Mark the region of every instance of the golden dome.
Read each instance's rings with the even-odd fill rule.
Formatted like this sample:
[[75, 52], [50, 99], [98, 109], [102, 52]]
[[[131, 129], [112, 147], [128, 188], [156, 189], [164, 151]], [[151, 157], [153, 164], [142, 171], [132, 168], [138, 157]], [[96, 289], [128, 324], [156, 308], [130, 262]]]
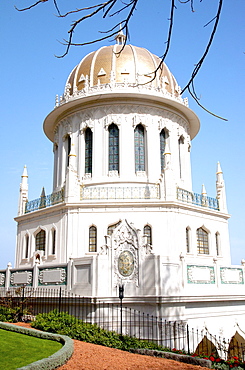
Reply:
[[93, 104], [101, 104], [107, 101], [108, 104], [117, 100], [132, 101], [151, 102], [164, 106], [168, 109], [176, 111], [183, 115], [189, 122], [191, 139], [195, 137], [199, 130], [200, 124], [199, 120], [195, 113], [188, 106], [188, 98], [182, 98], [180, 92], [181, 90], [173, 76], [164, 62], [155, 74], [154, 73], [162, 60], [144, 48], [128, 45], [122, 46], [125, 37], [121, 30], [116, 37], [116, 45], [105, 46], [85, 56], [70, 74], [66, 82], [64, 94], [60, 98], [56, 95], [55, 109], [49, 113], [44, 122], [44, 131], [51, 141], [53, 141], [55, 128], [61, 119], [81, 108]]
[[152, 81], [149, 85], [153, 88], [158, 89], [163, 89], [165, 93], [170, 94], [177, 99], [180, 95], [180, 89], [174, 77], [164, 62], [162, 66], [156, 73], [156, 78], [154, 78], [154, 72], [161, 61], [161, 59], [144, 48], [138, 47], [131, 45], [127, 45], [123, 48], [119, 43], [114, 45], [102, 47], [96, 51], [92, 52], [83, 58], [79, 64], [75, 67], [68, 78], [66, 85], [66, 91], [71, 95], [86, 88], [86, 83], [88, 88], [92, 88], [98, 86], [112, 83], [119, 84], [124, 84], [138, 86], [146, 84], [147, 88], [147, 82]]

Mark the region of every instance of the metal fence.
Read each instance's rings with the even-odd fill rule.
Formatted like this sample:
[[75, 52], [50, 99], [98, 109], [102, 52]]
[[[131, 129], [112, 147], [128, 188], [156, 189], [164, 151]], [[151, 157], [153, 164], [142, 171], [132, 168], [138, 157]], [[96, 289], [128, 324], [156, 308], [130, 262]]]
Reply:
[[0, 315], [7, 307], [14, 308], [18, 307], [17, 314], [17, 320], [32, 320], [38, 313], [47, 313], [53, 310], [67, 313], [87, 323], [96, 324], [104, 329], [144, 340], [150, 341], [169, 349], [189, 353], [208, 356], [212, 354], [221, 358], [226, 359], [232, 356], [238, 356], [243, 362], [245, 359], [245, 347], [237, 342], [227, 341], [223, 338], [214, 336], [206, 329], [200, 330], [195, 328], [190, 328], [186, 322], [182, 321], [168, 321], [161, 317], [146, 314], [135, 309], [118, 304], [103, 301], [90, 297], [82, 297], [65, 291], [60, 289], [34, 289], [27, 287], [22, 287], [10, 290], [0, 290]]

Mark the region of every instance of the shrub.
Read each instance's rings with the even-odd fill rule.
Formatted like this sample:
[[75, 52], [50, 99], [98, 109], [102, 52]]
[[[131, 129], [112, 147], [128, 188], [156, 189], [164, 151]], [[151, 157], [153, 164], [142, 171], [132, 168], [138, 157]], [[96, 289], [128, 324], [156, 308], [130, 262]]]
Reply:
[[133, 337], [125, 336], [127, 335], [121, 336], [115, 332], [108, 331], [99, 327], [98, 325], [86, 323], [67, 313], [60, 313], [56, 310], [55, 310], [48, 313], [38, 314], [35, 321], [31, 324], [33, 328], [69, 336], [74, 339], [119, 349], [128, 350], [131, 348], [144, 348], [160, 350], [167, 350], [162, 347], [152, 342], [144, 341]]

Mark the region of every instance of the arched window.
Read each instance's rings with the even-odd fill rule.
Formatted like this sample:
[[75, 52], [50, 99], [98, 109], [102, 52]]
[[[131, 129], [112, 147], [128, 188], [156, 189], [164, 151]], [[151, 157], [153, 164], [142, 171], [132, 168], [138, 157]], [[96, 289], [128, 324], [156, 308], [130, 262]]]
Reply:
[[54, 255], [56, 252], [56, 229], [52, 229], [52, 254]]
[[89, 252], [96, 252], [97, 250], [97, 228], [95, 226], [91, 226], [89, 229]]
[[35, 250], [40, 250], [45, 252], [46, 238], [46, 234], [45, 230], [41, 229], [43, 230], [41, 230], [36, 234], [35, 243]]
[[28, 258], [29, 250], [29, 236], [27, 233], [25, 236], [25, 258], [27, 259]]
[[145, 171], [145, 138], [144, 127], [140, 124], [136, 126], [134, 133], [135, 154], [135, 171]]
[[66, 141], [67, 139], [67, 145], [66, 143], [67, 147], [67, 166], [69, 166], [69, 156], [71, 149], [71, 138], [68, 134], [67, 137]]
[[164, 169], [165, 161], [164, 155], [165, 151], [166, 138], [166, 134], [164, 129], [162, 129], [160, 133], [160, 153], [161, 167], [161, 171], [165, 170]]
[[89, 128], [87, 128], [85, 132], [85, 173], [92, 174], [92, 145], [93, 137], [92, 130]]
[[206, 232], [203, 228], [198, 228], [197, 231], [197, 250], [199, 254], [209, 254], [208, 236], [207, 230]]
[[216, 249], [216, 253], [218, 257], [220, 254], [220, 234], [217, 232], [216, 232], [215, 237]]
[[115, 223], [116, 224], [110, 225], [107, 229], [107, 235], [111, 236], [114, 230], [121, 222], [120, 220], [119, 222]]
[[152, 230], [150, 226], [149, 225], [145, 225], [143, 230], [144, 234], [145, 237], [146, 235], [146, 243], [150, 245], [152, 245]]
[[186, 229], [186, 252], [189, 253], [190, 253], [190, 230], [188, 226]]
[[108, 129], [109, 133], [109, 171], [119, 171], [119, 130], [117, 126], [114, 123], [110, 125]]
[[179, 168], [180, 178], [184, 177], [183, 176], [183, 148], [184, 140], [183, 136], [181, 136], [178, 141], [179, 155]]

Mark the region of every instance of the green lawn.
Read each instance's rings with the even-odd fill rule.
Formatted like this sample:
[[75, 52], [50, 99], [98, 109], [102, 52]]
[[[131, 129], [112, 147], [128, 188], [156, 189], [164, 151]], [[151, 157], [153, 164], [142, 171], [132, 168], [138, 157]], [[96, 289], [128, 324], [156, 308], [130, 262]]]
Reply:
[[62, 344], [58, 342], [50, 340], [46, 340], [22, 334], [1, 329], [0, 330], [0, 370], [13, 370], [19, 367], [25, 366], [33, 362], [49, 356], [60, 349], [62, 346]]

